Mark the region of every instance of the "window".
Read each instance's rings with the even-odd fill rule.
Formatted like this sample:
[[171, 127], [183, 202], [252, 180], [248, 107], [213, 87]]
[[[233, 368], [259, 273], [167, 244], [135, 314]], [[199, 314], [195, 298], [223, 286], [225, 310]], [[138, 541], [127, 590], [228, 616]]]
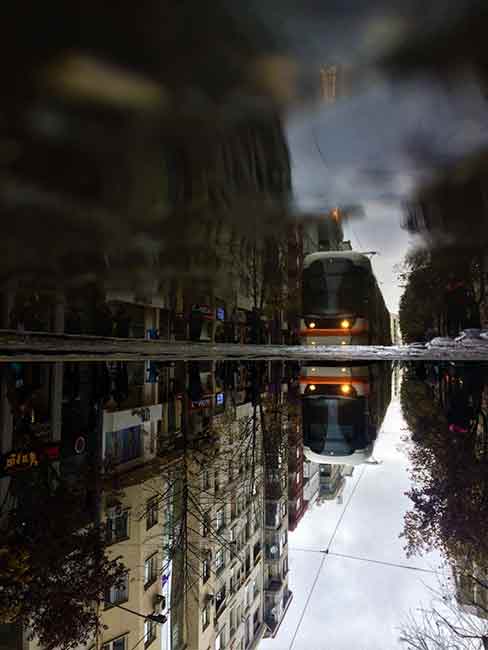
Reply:
[[248, 549], [246, 550], [245, 565], [246, 575], [248, 575], [251, 569], [251, 559], [250, 550]]
[[230, 637], [232, 637], [235, 631], [236, 625], [236, 609], [237, 608], [233, 607], [230, 612], [229, 619], [230, 633]]
[[287, 506], [286, 502], [283, 502], [281, 505], [281, 516], [284, 517], [287, 513]]
[[255, 513], [254, 520], [254, 529], [253, 527], [254, 534], [260, 527], [260, 520], [258, 514], [259, 513]]
[[207, 537], [209, 536], [210, 528], [210, 517], [209, 513], [205, 513], [203, 516], [202, 531], [202, 535], [203, 537]]
[[287, 530], [283, 531], [281, 539], [281, 543], [283, 547], [287, 544]]
[[296, 451], [296, 455], [298, 459], [300, 456], [300, 447], [297, 447]]
[[206, 605], [205, 606], [201, 613], [202, 626], [202, 630], [204, 630], [208, 627], [210, 620], [210, 612], [209, 607], [210, 606]]
[[255, 634], [257, 630], [258, 629], [260, 624], [259, 617], [259, 610], [256, 610], [253, 617], [253, 624]]
[[218, 475], [216, 475], [215, 478], [214, 485], [215, 493], [218, 493], [220, 490], [221, 485], [220, 483], [220, 479]]
[[222, 529], [224, 527], [225, 523], [225, 517], [224, 508], [220, 508], [217, 512], [216, 515], [216, 527], [218, 531]]
[[245, 529], [246, 541], [250, 538], [251, 534], [251, 528], [250, 519], [249, 515], [246, 516]]
[[110, 544], [129, 538], [129, 510], [124, 511], [109, 515], [107, 520], [106, 529], [107, 543]]
[[103, 644], [102, 650], [127, 650], [127, 636], [123, 636], [113, 640], [107, 643]]
[[148, 647], [156, 638], [157, 634], [156, 629], [156, 623], [151, 620], [146, 620], [144, 626], [144, 635], [145, 633], [144, 642], [144, 648]]
[[297, 511], [299, 511], [301, 507], [302, 500], [300, 496], [299, 496], [296, 503], [297, 503], [296, 507]]
[[155, 496], [147, 501], [146, 512], [146, 529], [148, 530], [158, 523], [158, 501]]
[[216, 594], [215, 599], [216, 605], [216, 609], [217, 611], [221, 608], [224, 603], [226, 595], [226, 589], [224, 584]]
[[145, 561], [145, 565], [144, 569], [145, 571], [144, 580], [144, 584], [145, 590], [156, 581], [158, 573], [158, 569], [157, 562], [158, 557], [157, 553], [155, 553]]
[[210, 488], [210, 477], [208, 469], [204, 469], [203, 471], [202, 482], [202, 486], [204, 490], [209, 490]]
[[130, 461], [140, 457], [142, 454], [142, 428], [140, 425], [116, 431], [110, 432], [106, 432], [105, 439], [106, 458], [111, 464], [116, 465]]
[[223, 628], [219, 633], [216, 638], [215, 645], [215, 650], [223, 650], [223, 649], [225, 645], [225, 631]]
[[256, 579], [254, 579], [252, 584], [253, 592], [252, 590], [253, 599], [255, 600], [259, 594], [259, 587], [258, 583]]
[[128, 601], [128, 575], [126, 574], [120, 582], [113, 586], [105, 592], [105, 605], [108, 606]]
[[251, 632], [251, 622], [250, 617], [247, 617], [247, 618], [245, 622], [245, 646], [247, 647], [250, 643], [252, 637]]
[[283, 578], [285, 578], [288, 573], [288, 559], [286, 556], [283, 563]]
[[204, 559], [202, 563], [202, 578], [204, 584], [209, 578], [210, 576], [210, 563], [208, 559]]
[[254, 545], [253, 550], [253, 558], [255, 564], [259, 559], [261, 554], [261, 542], [259, 541]]
[[250, 597], [250, 586], [249, 584], [245, 586], [244, 591], [244, 608], [247, 609], [250, 605], [251, 600]]
[[216, 567], [216, 571], [219, 572], [224, 568], [225, 561], [224, 550], [219, 548], [216, 552], [215, 559]]
[[300, 480], [300, 475], [301, 474], [297, 473], [296, 478], [296, 483], [299, 484]]

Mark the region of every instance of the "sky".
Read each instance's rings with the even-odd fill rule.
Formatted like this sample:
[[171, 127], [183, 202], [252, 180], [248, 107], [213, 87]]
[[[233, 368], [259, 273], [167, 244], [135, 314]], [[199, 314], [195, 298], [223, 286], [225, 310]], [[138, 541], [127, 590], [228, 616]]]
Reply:
[[[403, 549], [403, 540], [399, 538], [403, 525], [403, 517], [410, 505], [405, 493], [410, 484], [405, 438], [407, 432], [399, 402], [395, 397], [388, 408], [373, 454], [382, 464], [357, 466], [352, 477], [347, 478], [342, 503], [328, 502], [320, 506], [314, 506], [307, 512], [295, 531], [289, 534], [289, 587], [293, 593], [293, 599], [275, 639], [262, 640], [259, 650], [391, 650], [404, 647], [399, 641], [399, 628], [409, 613], [422, 605], [427, 606], [431, 599], [429, 588], [437, 588], [441, 559], [436, 552], [422, 557], [407, 558]], [[378, 564], [372, 561], [386, 562], [393, 565]], [[329, 546], [329, 554], [320, 553]]]
[[298, 211], [325, 213], [335, 206], [361, 206], [364, 217], [354, 219], [346, 229], [346, 236], [351, 239], [354, 250], [377, 250], [373, 265], [390, 311], [397, 312], [402, 290], [398, 283], [396, 268], [414, 243], [411, 237], [401, 226], [405, 203], [414, 198], [416, 189], [433, 178], [440, 167], [477, 150], [478, 146], [488, 146], [488, 115], [486, 100], [480, 93], [479, 86], [468, 79], [453, 93], [431, 79], [407, 82], [392, 82], [373, 74], [370, 82], [359, 92], [332, 105], [316, 103], [303, 106], [288, 116], [287, 131], [292, 163], [292, 179], [294, 198]]

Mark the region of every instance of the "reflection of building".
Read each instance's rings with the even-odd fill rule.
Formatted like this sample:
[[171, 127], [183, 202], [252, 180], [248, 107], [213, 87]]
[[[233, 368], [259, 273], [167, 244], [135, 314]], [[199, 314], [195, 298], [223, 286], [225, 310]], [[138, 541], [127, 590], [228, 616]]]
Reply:
[[[175, 636], [174, 629], [181, 625], [171, 611], [172, 561], [168, 554], [166, 540], [173, 513], [172, 496], [162, 500], [160, 495], [168, 493], [169, 484], [165, 473], [170, 463], [157, 458], [136, 467], [118, 465], [111, 474], [104, 477], [101, 486], [101, 497], [98, 515], [105, 528], [106, 542], [105, 551], [109, 559], [118, 558], [127, 570], [123, 580], [105, 591], [98, 630], [79, 650], [99, 648], [106, 650], [130, 650], [144, 640], [144, 648], [163, 650], [178, 650], [178, 645], [171, 642]], [[23, 646], [24, 650], [41, 650], [35, 638]], [[148, 619], [149, 614], [161, 616], [158, 622]]]
[[322, 65], [320, 69], [320, 98], [326, 103], [333, 103], [338, 99], [349, 95], [351, 91], [351, 69], [347, 65], [340, 64], [338, 65]]
[[304, 474], [304, 484], [303, 497], [307, 508], [317, 501], [320, 487], [320, 465], [307, 460], [305, 460], [303, 472]]
[[488, 620], [488, 594], [487, 573], [486, 569], [482, 570], [476, 563], [467, 561], [463, 563], [462, 571], [455, 571], [456, 593], [456, 598], [463, 611], [471, 615]]
[[355, 467], [350, 466], [340, 465], [320, 464], [319, 469], [319, 495], [317, 501], [318, 505], [325, 501], [340, 500], [345, 486], [345, 478], [351, 476]]
[[[292, 594], [288, 587], [288, 444], [288, 438], [282, 434], [293, 426], [294, 420], [284, 416], [283, 396], [281, 392], [271, 396], [272, 402], [268, 405], [267, 430], [263, 432], [264, 470], [264, 505], [265, 545], [266, 549], [264, 569], [264, 587], [265, 591], [264, 614], [267, 627], [265, 637], [275, 636], [291, 601]], [[296, 443], [295, 450], [301, 446]]]
[[400, 345], [402, 342], [399, 318], [397, 314], [390, 313], [391, 340], [392, 345]]
[[303, 443], [303, 435], [301, 427], [293, 421], [289, 419], [288, 434], [288, 526], [290, 531], [294, 531], [303, 516], [307, 506], [303, 496], [304, 486], [304, 466]]
[[[159, 384], [126, 382], [141, 370], [140, 364], [94, 365], [93, 385], [124, 384], [126, 388], [118, 403], [109, 390], [108, 400], [100, 398], [88, 437], [91, 442], [100, 435], [99, 459], [104, 462], [99, 514], [107, 528], [109, 556], [119, 556], [128, 569], [127, 580], [106, 593], [107, 607], [103, 610], [102, 623], [107, 626], [98, 639], [101, 650], [132, 650], [138, 643], [164, 650], [253, 649], [263, 637], [275, 635], [293, 596], [288, 587], [288, 437], [289, 431], [288, 408], [280, 373], [263, 372], [261, 391], [251, 390], [240, 365], [219, 366], [217, 378], [214, 366], [196, 365], [199, 382], [212, 388], [212, 401], [208, 406], [209, 428], [201, 426], [201, 408], [193, 408], [189, 391], [189, 363], [161, 369]], [[272, 444], [263, 454], [259, 408], [250, 401], [251, 395], [261, 400]], [[293, 465], [303, 482], [303, 454], [297, 437]], [[78, 368], [82, 395], [92, 376], [83, 364]], [[154, 612], [168, 617], [164, 624], [154, 624], [144, 617]], [[230, 398], [228, 386], [229, 373], [234, 374], [236, 402]], [[71, 393], [76, 383], [70, 363], [66, 366]], [[180, 537], [183, 521], [190, 532], [183, 544]], [[85, 397], [74, 400], [92, 410], [92, 405]], [[253, 437], [253, 424], [257, 422], [259, 434]], [[92, 641], [80, 650], [99, 646]], [[223, 393], [223, 404], [216, 398]], [[131, 614], [122, 607], [142, 615]]]
[[126, 581], [107, 592], [104, 612], [102, 616], [103, 627], [99, 633], [99, 642], [105, 650], [130, 650], [144, 636], [144, 646], [166, 650], [170, 650], [170, 618], [162, 625], [131, 614], [117, 605], [142, 614], [165, 614], [170, 605], [171, 565], [164, 553], [163, 544], [163, 534], [171, 515], [170, 510], [163, 508], [159, 496], [168, 488], [167, 483], [162, 476], [164, 467], [158, 461], [151, 466], [146, 465], [142, 470], [123, 475], [117, 483], [117, 492], [111, 492], [108, 488], [103, 498], [102, 520], [107, 524], [108, 557], [119, 557], [128, 570]]
[[[194, 463], [189, 481], [195, 499], [194, 510], [201, 513], [190, 519], [192, 532], [188, 552], [194, 554], [193, 562], [195, 577], [193, 588], [186, 593], [187, 607], [187, 647], [192, 650], [256, 647], [265, 630], [263, 607], [263, 529], [262, 510], [263, 488], [262, 470], [252, 461], [252, 453], [260, 455], [259, 446], [248, 449], [244, 441], [249, 442], [252, 431], [253, 409], [249, 402], [236, 407], [235, 417], [228, 411], [214, 417], [213, 430], [219, 434], [214, 462], [206, 462], [204, 466]], [[199, 568], [195, 564], [195, 553], [199, 553]]]

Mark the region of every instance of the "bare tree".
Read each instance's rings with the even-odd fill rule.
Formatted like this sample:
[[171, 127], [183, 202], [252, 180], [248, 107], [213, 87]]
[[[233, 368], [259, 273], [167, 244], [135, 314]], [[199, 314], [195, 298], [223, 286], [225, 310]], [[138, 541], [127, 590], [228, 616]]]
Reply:
[[488, 582], [469, 572], [462, 572], [459, 566], [455, 570], [455, 577], [439, 583], [439, 587], [432, 591], [433, 597], [430, 607], [426, 609], [419, 609], [417, 616], [410, 612], [401, 629], [400, 641], [410, 650], [484, 650], [488, 648], [488, 609], [486, 605], [488, 594]]

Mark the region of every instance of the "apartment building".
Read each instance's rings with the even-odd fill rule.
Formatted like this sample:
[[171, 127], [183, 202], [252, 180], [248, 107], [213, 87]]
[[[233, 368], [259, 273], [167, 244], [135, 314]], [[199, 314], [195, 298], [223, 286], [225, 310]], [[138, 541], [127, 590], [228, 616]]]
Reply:
[[327, 104], [333, 104], [339, 99], [349, 96], [351, 92], [353, 83], [352, 72], [350, 66], [343, 64], [325, 64], [320, 67], [319, 79], [320, 99]]
[[264, 467], [265, 472], [264, 491], [265, 515], [264, 519], [266, 552], [264, 566], [264, 615], [266, 623], [265, 637], [275, 636], [291, 601], [292, 593], [288, 587], [288, 448], [289, 421], [282, 392], [276, 392], [264, 406], [269, 416], [265, 431], [263, 431]]
[[288, 434], [288, 527], [290, 531], [294, 531], [306, 510], [306, 503], [304, 497], [304, 464], [303, 433], [301, 427], [297, 425], [293, 426], [289, 421]]
[[324, 463], [319, 465], [319, 495], [317, 501], [318, 505], [326, 501], [330, 501], [341, 497], [343, 491], [345, 486], [345, 476], [347, 473], [347, 468], [343, 465], [333, 465]]
[[[107, 591], [98, 638], [93, 641], [103, 650], [131, 650], [138, 642], [146, 648], [171, 650], [171, 615], [170, 611], [171, 597], [172, 567], [171, 559], [165, 553], [164, 536], [167, 525], [171, 518], [171, 502], [167, 500], [162, 501], [159, 495], [164, 494], [168, 487], [161, 461], [124, 474], [117, 482], [117, 490], [111, 490], [107, 480], [102, 502], [101, 519], [106, 525], [108, 557], [120, 557], [127, 570], [125, 582]], [[163, 625], [143, 617], [151, 614], [163, 614], [166, 621]], [[86, 648], [94, 647], [91, 642]]]
[[468, 558], [461, 558], [457, 563], [454, 570], [454, 574], [456, 591], [456, 600], [461, 610], [466, 614], [484, 619], [488, 619], [488, 589], [486, 585], [486, 575], [487, 577], [486, 563], [480, 563]]
[[306, 505], [304, 509], [307, 509], [316, 502], [319, 494], [320, 480], [320, 464], [305, 460], [304, 460], [303, 473], [304, 478], [303, 497]]
[[263, 605], [263, 512], [262, 507], [263, 479], [260, 461], [261, 452], [259, 438], [252, 435], [253, 407], [248, 402], [213, 417], [213, 462], [203, 464], [198, 462], [195, 454], [189, 476], [189, 487], [195, 502], [189, 516], [192, 534], [189, 538], [189, 544], [198, 563], [193, 562], [194, 588], [186, 591], [187, 607], [187, 647], [191, 650], [225, 649], [248, 650], [256, 647], [264, 634]]

